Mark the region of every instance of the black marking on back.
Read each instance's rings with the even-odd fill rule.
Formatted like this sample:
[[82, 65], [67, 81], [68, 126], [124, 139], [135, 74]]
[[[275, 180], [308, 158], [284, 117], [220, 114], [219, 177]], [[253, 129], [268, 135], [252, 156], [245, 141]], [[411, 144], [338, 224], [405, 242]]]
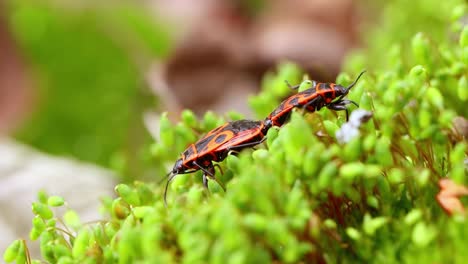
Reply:
[[193, 146], [191, 145], [183, 152], [182, 156], [183, 155], [184, 160], [188, 158], [189, 157], [190, 157], [195, 154], [193, 150]]
[[242, 131], [245, 131], [253, 128], [257, 128], [261, 127], [262, 123], [262, 121], [244, 120], [240, 120], [236, 121], [230, 122], [228, 126], [226, 126], [226, 130], [231, 130], [234, 134], [235, 135]]
[[293, 99], [289, 101], [289, 104], [294, 106], [298, 106], [297, 105], [299, 101], [299, 97], [295, 96], [293, 97], [295, 98], [291, 98]]
[[282, 112], [285, 107], [284, 106], [286, 105], [286, 101], [283, 101], [274, 111], [270, 113], [269, 117], [273, 117], [277, 116], [280, 112]]
[[319, 86], [319, 90], [321, 91], [326, 90], [330, 90], [331, 88], [329, 83], [320, 83]]
[[309, 96], [316, 93], [316, 88], [314, 87], [303, 91], [297, 94], [305, 95]]
[[213, 135], [208, 136], [195, 143], [196, 148], [199, 153], [206, 149], [209, 143], [216, 135], [217, 134], [213, 134]]
[[215, 142], [219, 144], [220, 144], [226, 139], [226, 135], [225, 134], [221, 134], [219, 135], [215, 138]]

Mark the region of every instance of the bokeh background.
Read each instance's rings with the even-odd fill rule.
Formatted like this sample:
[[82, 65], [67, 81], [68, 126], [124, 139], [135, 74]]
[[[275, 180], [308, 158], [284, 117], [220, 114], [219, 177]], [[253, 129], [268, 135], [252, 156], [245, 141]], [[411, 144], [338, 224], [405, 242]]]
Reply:
[[[355, 49], [365, 48], [370, 41], [380, 41], [369, 37], [380, 33], [394, 36], [396, 42], [407, 39], [419, 30], [428, 29], [437, 37], [442, 31], [438, 24], [440, 18], [416, 16], [412, 27], [406, 28], [407, 16], [391, 21], [401, 26], [387, 27], [379, 21], [402, 10], [392, 10], [392, 3], [399, 7], [403, 1], [301, 0], [282, 1], [278, 0], [197, 0], [96, 1], [80, 0], [9, 0], [0, 2], [0, 207], [1, 224], [0, 251], [15, 238], [27, 235], [31, 220], [30, 205], [39, 189], [60, 193], [85, 218], [93, 219], [99, 196], [112, 195], [114, 183], [143, 179], [150, 180], [154, 177], [149, 153], [150, 143], [157, 137], [159, 112], [167, 111], [171, 119], [176, 122], [182, 110], [188, 108], [200, 116], [208, 110], [224, 115], [230, 111], [240, 112], [247, 117], [254, 117], [248, 106], [248, 96], [257, 93], [262, 77], [282, 62], [292, 61], [304, 69], [313, 80], [334, 81], [341, 68], [343, 60]], [[387, 47], [380, 49], [377, 43], [370, 52], [387, 52]], [[413, 8], [424, 8], [424, 1], [413, 1]], [[387, 28], [399, 28], [398, 32], [385, 31]], [[386, 62], [374, 61], [375, 66]], [[375, 33], [362, 36], [370, 30]]]

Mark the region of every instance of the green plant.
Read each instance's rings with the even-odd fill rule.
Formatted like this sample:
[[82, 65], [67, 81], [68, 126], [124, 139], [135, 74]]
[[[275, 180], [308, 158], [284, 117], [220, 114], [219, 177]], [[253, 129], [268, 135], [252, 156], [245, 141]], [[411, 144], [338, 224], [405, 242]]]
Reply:
[[[452, 120], [456, 115], [466, 116], [467, 41], [468, 28], [458, 26], [460, 17], [467, 15], [465, 5], [457, 6], [453, 10], [437, 9], [437, 1], [426, 1], [428, 7], [410, 15], [424, 17], [434, 14], [444, 19], [440, 30], [457, 37], [445, 38], [427, 32], [414, 34], [405, 46], [395, 43], [385, 36], [377, 43], [397, 47], [378, 55], [381, 62], [371, 66], [376, 57], [370, 52], [362, 51], [349, 58], [344, 68], [351, 74], [341, 74], [336, 81], [346, 86], [363, 67], [369, 70], [347, 96], [360, 104], [360, 108], [374, 112], [373, 118], [362, 127], [360, 136], [343, 145], [336, 143], [335, 132], [344, 122], [344, 114], [324, 109], [312, 114], [303, 114], [300, 110], [294, 112], [289, 123], [280, 129], [270, 128], [265, 147], [228, 157], [221, 165], [225, 173], [217, 176], [227, 187], [227, 193], [210, 180], [210, 195], [201, 186], [201, 174], [178, 175], [172, 183], [166, 209], [162, 197], [164, 184], [137, 182], [133, 185], [117, 185], [116, 190], [119, 197], [104, 204], [107, 217], [106, 221], [90, 224], [81, 223], [72, 210], [65, 214], [64, 221], [69, 230], [62, 230], [57, 224], [61, 218], [54, 215], [51, 205], [60, 205], [62, 200], [41, 195], [33, 207], [35, 215], [31, 238], [40, 238], [43, 259], [51, 263], [125, 263], [136, 262], [159, 263], [263, 263], [270, 262], [293, 263], [304, 262], [423, 263], [462, 263], [468, 259], [468, 222], [463, 216], [447, 216], [436, 202], [437, 181], [447, 176], [459, 184], [467, 185], [466, 154], [468, 150], [466, 141], [460, 140], [452, 129]], [[184, 111], [180, 124], [171, 124], [164, 114], [161, 119], [161, 136], [151, 149], [159, 175], [166, 175], [180, 152], [203, 133], [224, 122], [223, 118], [207, 112], [202, 120], [197, 120], [191, 111]], [[283, 64], [276, 73], [267, 75], [262, 92], [250, 101], [258, 116], [263, 119], [289, 91], [283, 80], [298, 82], [302, 72], [292, 64]], [[4, 255], [6, 261], [24, 262], [26, 249], [22, 241], [16, 240]], [[401, 0], [391, 3], [407, 8]]]

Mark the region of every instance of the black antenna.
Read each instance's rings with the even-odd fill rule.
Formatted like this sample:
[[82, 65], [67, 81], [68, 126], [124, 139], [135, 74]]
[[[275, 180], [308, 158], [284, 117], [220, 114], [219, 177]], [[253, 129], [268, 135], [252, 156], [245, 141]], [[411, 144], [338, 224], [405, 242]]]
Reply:
[[167, 206], [167, 201], [166, 196], [167, 198], [167, 193], [168, 187], [170, 183], [176, 175], [179, 175], [177, 174], [173, 174], [171, 177], [172, 171], [170, 172], [166, 175], [167, 181], [165, 188], [164, 195], [164, 201], [166, 208]]
[[353, 83], [352, 83], [346, 88], [344, 93], [339, 97], [338, 98], [336, 101], [339, 101], [343, 99], [343, 97], [344, 97], [348, 94], [350, 89], [355, 85], [360, 78], [366, 71], [367, 70], [363, 70], [358, 76]]
[[344, 94], [347, 94], [350, 89], [357, 83], [360, 78], [366, 71], [367, 70], [363, 70], [358, 76], [353, 83], [351, 83], [346, 89], [346, 93]]

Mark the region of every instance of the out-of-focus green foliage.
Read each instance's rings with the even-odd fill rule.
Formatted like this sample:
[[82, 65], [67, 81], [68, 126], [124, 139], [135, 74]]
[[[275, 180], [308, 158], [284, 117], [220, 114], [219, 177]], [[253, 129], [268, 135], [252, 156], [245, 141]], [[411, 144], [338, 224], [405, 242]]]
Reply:
[[165, 56], [169, 49], [169, 35], [161, 24], [156, 23], [143, 9], [130, 5], [124, 5], [120, 2], [100, 7], [95, 5], [70, 7], [47, 1], [10, 1], [8, 14], [11, 27], [27, 62], [32, 66], [30, 71], [33, 81], [35, 98], [32, 113], [24, 124], [16, 133], [17, 138], [40, 149], [54, 154], [69, 155], [106, 166], [119, 167], [118, 161], [127, 156], [127, 152], [135, 152], [144, 143], [148, 143], [149, 139], [142, 125], [142, 111], [153, 103], [146, 91], [143, 72], [139, 68], [139, 64], [148, 64], [153, 58]]
[[[402, 36], [391, 27], [394, 36], [379, 35], [393, 48], [377, 55], [364, 51], [349, 59], [345, 67], [348, 73], [339, 75], [337, 82], [346, 85], [366, 66], [368, 71], [351, 91], [348, 97], [375, 114], [361, 129], [361, 135], [345, 144], [339, 145], [333, 133], [344, 121], [344, 114], [324, 109], [312, 114], [295, 111], [289, 123], [280, 129], [270, 128], [265, 147], [243, 152], [238, 156], [230, 156], [220, 164], [225, 173], [217, 177], [226, 184], [227, 193], [210, 180], [210, 196], [201, 186], [201, 172], [188, 175], [178, 175], [170, 186], [167, 209], [163, 201], [164, 184], [138, 182], [133, 185], [119, 185], [115, 188], [119, 198], [104, 203], [109, 219], [97, 224], [82, 225], [73, 211], [66, 214], [66, 225], [78, 233], [66, 232], [56, 227], [58, 215], [51, 215], [50, 201], [62, 201], [58, 198], [48, 198], [42, 194], [32, 208], [35, 214], [31, 238], [40, 238], [43, 259], [52, 263], [270, 263], [309, 263], [325, 261], [331, 263], [464, 263], [468, 257], [468, 223], [465, 217], [446, 215], [435, 200], [438, 180], [447, 177], [460, 184], [468, 185], [466, 166], [467, 142], [453, 136], [452, 121], [455, 115], [466, 115], [466, 83], [468, 62], [465, 55], [467, 27], [458, 27], [459, 19], [468, 15], [465, 5], [438, 9], [439, 1], [425, 1], [427, 7], [419, 9], [411, 8], [412, 2], [390, 1], [390, 5], [416, 20], [434, 16], [445, 18], [434, 32], [426, 31], [406, 37], [406, 27]], [[197, 120], [190, 111], [182, 113], [182, 123], [172, 125], [163, 114], [161, 121], [161, 137], [152, 147], [152, 153], [162, 178], [187, 144], [195, 141], [203, 133], [225, 121], [208, 112], [202, 120]], [[284, 78], [298, 83], [301, 73], [295, 66], [287, 64], [279, 67], [279, 73], [267, 75], [263, 92], [251, 101], [255, 111], [262, 118], [277, 106], [281, 98], [291, 92], [284, 83]], [[13, 243], [3, 256], [6, 261], [26, 259], [24, 244], [19, 240]]]

